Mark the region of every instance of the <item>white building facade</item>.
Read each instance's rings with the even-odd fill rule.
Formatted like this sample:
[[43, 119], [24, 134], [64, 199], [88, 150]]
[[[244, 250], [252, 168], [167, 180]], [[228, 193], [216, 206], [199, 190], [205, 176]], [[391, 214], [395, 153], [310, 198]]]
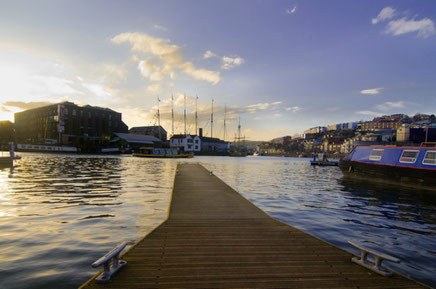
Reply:
[[201, 151], [201, 140], [199, 136], [195, 135], [191, 135], [187, 134], [189, 135], [175, 135], [170, 138], [170, 146], [176, 146], [183, 147], [185, 152], [196, 152]]

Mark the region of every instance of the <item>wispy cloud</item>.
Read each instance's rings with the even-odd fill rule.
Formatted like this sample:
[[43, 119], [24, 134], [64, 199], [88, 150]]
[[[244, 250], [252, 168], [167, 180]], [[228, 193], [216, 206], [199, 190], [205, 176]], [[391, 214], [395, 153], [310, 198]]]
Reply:
[[391, 21], [387, 25], [385, 31], [386, 34], [391, 34], [395, 36], [404, 34], [408, 33], [417, 32], [418, 37], [427, 38], [436, 34], [435, 26], [433, 21], [428, 18], [424, 18], [420, 20], [416, 20], [416, 18], [408, 19], [404, 17], [400, 19]]
[[363, 110], [361, 111], [357, 111], [356, 113], [361, 115], [370, 116], [378, 116], [382, 114], [383, 113], [372, 111], [367, 110]]
[[285, 111], [293, 112], [297, 112], [301, 110], [302, 110], [302, 108], [298, 106], [294, 106], [290, 107], [287, 107], [286, 106]]
[[157, 24], [156, 24], [152, 26], [154, 27], [153, 28], [156, 30], [164, 32], [168, 32], [168, 28], [165, 27]]
[[221, 61], [221, 68], [225, 70], [228, 70], [241, 65], [246, 61], [241, 57], [237, 55], [229, 56], [224, 56], [220, 57], [218, 54], [211, 52], [213, 51], [208, 50], [203, 54], [203, 58], [206, 59], [215, 58], [219, 58]]
[[391, 112], [395, 112], [395, 113], [399, 112], [400, 108], [402, 110], [409, 108], [407, 107], [417, 105], [411, 102], [405, 101], [400, 100], [402, 101], [398, 101], [394, 102], [389, 101], [373, 106], [373, 110], [365, 110], [357, 111], [356, 113], [361, 115], [374, 116], [378, 116]]
[[171, 44], [169, 40], [152, 37], [146, 34], [140, 33], [121, 33], [112, 38], [113, 42], [118, 44], [125, 43], [130, 43], [132, 51], [144, 53], [149, 57], [152, 57], [152, 61], [148, 60], [142, 60], [138, 66], [143, 76], [148, 78], [153, 81], [161, 80], [166, 75], [174, 76], [175, 70], [180, 71], [198, 80], [203, 80], [215, 85], [220, 81], [220, 74], [218, 71], [214, 71], [196, 68], [193, 63], [185, 60], [179, 46]]
[[278, 108], [278, 107], [282, 102], [280, 101], [276, 101], [278, 102], [266, 103], [260, 103], [249, 105], [245, 107], [244, 107], [243, 111], [250, 113], [254, 113], [261, 110], [265, 110], [270, 109], [274, 110]]
[[287, 14], [294, 14], [297, 10], [297, 5], [295, 5], [291, 8], [287, 8], [286, 11]]
[[9, 107], [13, 107], [24, 110], [36, 108], [45, 106], [53, 104], [54, 103], [48, 102], [32, 102], [14, 101], [7, 101], [2, 104]]
[[360, 93], [363, 94], [368, 95], [372, 95], [379, 94], [384, 88], [380, 87], [382, 88], [376, 88], [361, 90]]
[[213, 57], [217, 57], [217, 55], [211, 51], [209, 50], [207, 51], [203, 54], [203, 58], [206, 59], [212, 58]]
[[153, 84], [151, 85], [150, 85], [145, 89], [149, 92], [153, 94], [157, 94], [162, 91], [162, 88], [160, 84]]
[[222, 64], [221, 68], [225, 70], [228, 70], [233, 68], [239, 66], [244, 63], [245, 60], [242, 58], [238, 56], [232, 56], [234, 57], [229, 56], [225, 56], [223, 57], [222, 58]]
[[431, 36], [436, 34], [435, 26], [433, 20], [426, 18], [421, 19], [417, 21], [417, 15], [412, 18], [403, 17], [394, 19], [397, 14], [394, 8], [388, 6], [381, 10], [377, 17], [372, 19], [372, 24], [376, 24], [383, 21], [390, 20], [385, 26], [384, 33], [389, 34], [396, 36], [405, 34], [410, 33], [417, 33], [418, 37], [427, 38]]
[[383, 111], [388, 111], [392, 109], [394, 109], [405, 108], [408, 103], [409, 102], [402, 101], [399, 101], [395, 102], [387, 102], [380, 104], [379, 104], [374, 107], [378, 110]]
[[372, 20], [372, 24], [376, 24], [381, 21], [387, 20], [393, 18], [395, 14], [395, 9], [392, 9], [394, 8], [388, 6], [388, 7], [383, 8], [377, 16], [378, 17], [373, 18]]

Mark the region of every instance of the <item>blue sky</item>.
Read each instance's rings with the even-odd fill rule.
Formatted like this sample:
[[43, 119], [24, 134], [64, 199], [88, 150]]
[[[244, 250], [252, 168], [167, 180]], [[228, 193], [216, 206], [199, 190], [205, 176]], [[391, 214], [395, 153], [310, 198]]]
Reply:
[[156, 124], [157, 96], [161, 99], [162, 124], [171, 133], [171, 95], [175, 95], [176, 133], [183, 130], [184, 94], [187, 100], [188, 130], [194, 134], [193, 110], [198, 95], [199, 124], [210, 135], [210, 114], [212, 97], [215, 113], [214, 136], [223, 137], [223, 114], [225, 105], [227, 112], [227, 138], [233, 138], [239, 116], [246, 139], [261, 140], [299, 133], [310, 127], [349, 121], [368, 120], [379, 115], [394, 113], [436, 113], [436, 2], [431, 0], [410, 1], [188, 1], [1, 1], [0, 14], [0, 119], [13, 119], [14, 112], [46, 103], [67, 100], [77, 103], [109, 107], [123, 113], [123, 119], [130, 127]]

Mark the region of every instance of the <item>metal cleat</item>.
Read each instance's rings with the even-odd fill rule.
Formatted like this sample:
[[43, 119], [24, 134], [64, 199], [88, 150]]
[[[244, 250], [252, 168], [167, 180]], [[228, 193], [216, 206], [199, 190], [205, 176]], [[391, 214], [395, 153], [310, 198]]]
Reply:
[[[104, 265], [104, 271], [95, 279], [96, 283], [108, 283], [112, 275], [121, 269], [122, 267], [127, 265], [127, 261], [119, 260], [119, 255], [124, 248], [125, 248], [128, 243], [124, 242], [119, 245], [110, 251], [102, 257], [93, 263], [92, 262], [92, 267], [95, 268]], [[113, 261], [111, 266], [111, 260]]]
[[[360, 250], [361, 254], [360, 258], [356, 257], [352, 258], [352, 261], [381, 275], [389, 277], [392, 276], [392, 272], [388, 269], [382, 266], [382, 261], [385, 260], [392, 262], [399, 263], [400, 261], [399, 259], [382, 253], [371, 249], [365, 248], [360, 244], [358, 244], [348, 241], [349, 244], [355, 247]], [[368, 260], [368, 254], [373, 255], [374, 257], [374, 263]]]

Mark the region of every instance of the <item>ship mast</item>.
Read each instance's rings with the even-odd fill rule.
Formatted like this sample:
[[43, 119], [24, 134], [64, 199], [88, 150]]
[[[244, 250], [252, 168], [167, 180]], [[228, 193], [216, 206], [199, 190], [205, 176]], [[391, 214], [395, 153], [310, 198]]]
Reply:
[[226, 136], [226, 106], [225, 104], [224, 113], [224, 126], [223, 139], [225, 142]]
[[184, 132], [185, 136], [187, 135], [186, 120], [186, 93], [184, 96]]
[[158, 108], [157, 112], [158, 120], [158, 133], [159, 139], [161, 139], [161, 135], [160, 122], [160, 101], [159, 97], [157, 97], [158, 103]]
[[172, 115], [172, 135], [174, 135], [174, 101], [173, 94], [171, 95], [172, 105], [172, 109], [171, 113]]
[[213, 106], [214, 100], [212, 97], [212, 103], [211, 118], [211, 139], [213, 136]]
[[198, 134], [198, 130], [197, 126], [198, 120], [198, 96], [196, 96], [196, 100], [195, 115], [195, 134]]

